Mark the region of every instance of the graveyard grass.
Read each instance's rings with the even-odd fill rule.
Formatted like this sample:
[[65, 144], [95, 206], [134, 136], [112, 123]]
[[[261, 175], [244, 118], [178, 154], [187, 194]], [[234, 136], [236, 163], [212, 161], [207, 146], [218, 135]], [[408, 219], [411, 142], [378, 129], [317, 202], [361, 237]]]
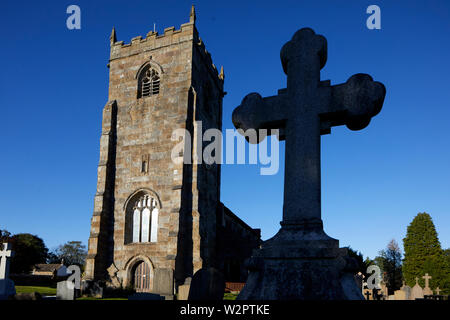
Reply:
[[16, 286], [16, 293], [30, 293], [37, 292], [42, 296], [55, 296], [56, 294], [56, 288], [54, 287], [50, 287], [32, 286]]

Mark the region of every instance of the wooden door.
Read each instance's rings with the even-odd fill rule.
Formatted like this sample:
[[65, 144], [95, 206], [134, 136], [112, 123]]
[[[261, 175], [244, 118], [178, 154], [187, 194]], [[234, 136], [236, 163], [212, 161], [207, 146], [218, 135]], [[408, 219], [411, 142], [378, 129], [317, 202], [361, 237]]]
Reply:
[[135, 269], [134, 280], [134, 285], [136, 292], [149, 292], [151, 288], [150, 289], [151, 283], [151, 274], [149, 265], [146, 262], [142, 261], [137, 265]]

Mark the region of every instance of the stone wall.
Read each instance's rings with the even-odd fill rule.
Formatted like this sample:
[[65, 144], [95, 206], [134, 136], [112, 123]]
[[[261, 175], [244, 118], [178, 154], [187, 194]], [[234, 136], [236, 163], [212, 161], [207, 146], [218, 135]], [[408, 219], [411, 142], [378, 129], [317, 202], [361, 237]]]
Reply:
[[[195, 271], [207, 265], [214, 265], [216, 213], [220, 197], [220, 166], [177, 164], [171, 161], [171, 152], [176, 143], [171, 139], [174, 129], [186, 128], [193, 137], [209, 128], [221, 128], [223, 85], [223, 73], [219, 74], [198, 35], [191, 15], [190, 22], [182, 25], [180, 29], [166, 28], [162, 36], [150, 31], [146, 38], [134, 37], [129, 44], [116, 41], [115, 29], [111, 37], [111, 54], [109, 64], [109, 97], [103, 113], [103, 122], [98, 173], [97, 191], [94, 202], [94, 213], [92, 218], [85, 278], [100, 280], [115, 276], [123, 286], [130, 285], [133, 265], [141, 261], [146, 261], [152, 269], [173, 269], [176, 283], [183, 283], [185, 278], [193, 275]], [[126, 243], [128, 205], [133, 196], [144, 191], [156, 199], [159, 210], [157, 242]], [[148, 64], [160, 75], [160, 94], [138, 98], [138, 74]], [[191, 150], [184, 151], [195, 154], [199, 147], [194, 143]], [[202, 127], [198, 127], [196, 121], [202, 121]], [[143, 160], [148, 164], [143, 171]]]

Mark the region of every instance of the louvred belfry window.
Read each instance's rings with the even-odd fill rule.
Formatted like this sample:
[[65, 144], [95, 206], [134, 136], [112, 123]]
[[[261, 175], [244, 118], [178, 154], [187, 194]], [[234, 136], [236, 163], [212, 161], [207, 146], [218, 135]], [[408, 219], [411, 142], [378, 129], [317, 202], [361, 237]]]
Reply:
[[139, 80], [139, 87], [138, 98], [152, 96], [152, 95], [156, 95], [159, 93], [160, 87], [160, 79], [159, 75], [157, 71], [151, 68], [147, 68], [149, 69], [143, 71], [141, 76]]

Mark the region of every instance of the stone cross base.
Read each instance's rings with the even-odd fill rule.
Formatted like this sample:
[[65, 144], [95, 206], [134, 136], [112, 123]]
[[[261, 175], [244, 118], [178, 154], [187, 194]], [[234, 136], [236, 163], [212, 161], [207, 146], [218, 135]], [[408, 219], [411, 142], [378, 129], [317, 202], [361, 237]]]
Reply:
[[347, 255], [347, 249], [338, 247], [338, 240], [329, 237], [319, 228], [313, 232], [298, 230], [284, 226], [274, 237], [264, 242], [261, 249], [255, 250], [248, 263], [249, 275], [245, 286], [237, 298], [239, 300], [365, 300], [353, 277], [357, 271], [355, 261]]

